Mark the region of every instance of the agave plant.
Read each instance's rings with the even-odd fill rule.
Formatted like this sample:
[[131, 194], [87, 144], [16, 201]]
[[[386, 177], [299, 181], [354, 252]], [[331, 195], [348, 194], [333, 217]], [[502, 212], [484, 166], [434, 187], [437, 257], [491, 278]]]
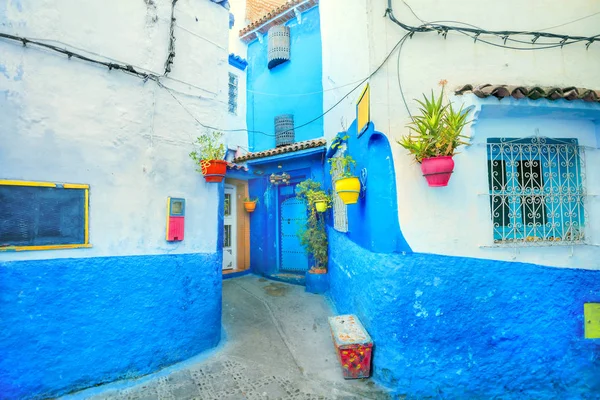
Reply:
[[462, 105], [458, 110], [453, 107], [451, 103], [444, 105], [443, 100], [444, 88], [437, 98], [432, 91], [430, 98], [423, 94], [424, 101], [414, 99], [420, 104], [419, 115], [413, 116], [412, 121], [408, 126], [410, 133], [396, 142], [409, 151], [419, 163], [426, 158], [441, 156], [453, 156], [457, 147], [468, 143], [462, 140], [468, 138], [462, 134], [462, 130], [470, 121], [466, 120], [470, 110], [464, 110]]

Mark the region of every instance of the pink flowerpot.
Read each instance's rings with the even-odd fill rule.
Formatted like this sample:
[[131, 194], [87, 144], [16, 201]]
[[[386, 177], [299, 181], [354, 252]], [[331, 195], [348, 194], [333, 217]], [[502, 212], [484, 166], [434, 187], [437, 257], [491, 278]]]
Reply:
[[451, 156], [440, 156], [438, 157], [426, 158], [422, 160], [421, 167], [422, 172], [426, 179], [430, 187], [442, 187], [447, 186], [448, 183], [454, 168], [454, 162]]

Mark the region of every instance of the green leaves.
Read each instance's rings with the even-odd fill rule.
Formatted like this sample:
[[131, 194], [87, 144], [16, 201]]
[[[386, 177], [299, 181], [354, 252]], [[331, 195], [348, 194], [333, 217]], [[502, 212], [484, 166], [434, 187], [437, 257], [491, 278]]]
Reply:
[[221, 140], [223, 136], [223, 133], [216, 131], [211, 132], [198, 137], [194, 143], [194, 145], [199, 149], [189, 153], [189, 157], [197, 164], [202, 160], [222, 160], [225, 155], [225, 147]]
[[340, 171], [340, 175], [338, 179], [348, 178], [354, 176], [354, 169], [356, 166], [356, 161], [349, 155], [342, 157], [333, 157], [328, 160], [331, 165], [331, 169], [336, 171]]
[[307, 179], [296, 186], [296, 193], [297, 197], [306, 201], [309, 214], [307, 221], [306, 226], [299, 231], [298, 235], [301, 244], [307, 253], [312, 255], [317, 265], [315, 267], [322, 268], [326, 268], [328, 259], [328, 243], [324, 219], [322, 215], [316, 211], [315, 203], [323, 201], [326, 202], [326, 207], [330, 208], [332, 204], [331, 196], [322, 189], [321, 184], [310, 179]]
[[416, 160], [420, 162], [425, 158], [440, 156], [451, 156], [455, 154], [455, 148], [469, 143], [462, 140], [468, 138], [462, 134], [462, 130], [470, 121], [466, 120], [470, 110], [463, 110], [462, 106], [457, 110], [450, 104], [443, 105], [443, 88], [438, 97], [431, 91], [431, 97], [423, 96], [424, 101], [416, 100], [420, 106], [419, 110], [420, 114], [414, 116], [408, 127], [410, 131], [409, 135], [404, 136], [396, 142], [414, 155]]

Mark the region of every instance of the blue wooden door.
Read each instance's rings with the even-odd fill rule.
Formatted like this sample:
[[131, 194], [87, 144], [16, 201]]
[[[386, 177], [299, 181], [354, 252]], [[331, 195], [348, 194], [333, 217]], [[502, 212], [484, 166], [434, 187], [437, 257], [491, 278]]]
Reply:
[[280, 271], [288, 271], [303, 272], [309, 270], [309, 265], [308, 258], [302, 246], [298, 237], [298, 231], [305, 227], [307, 218], [306, 205], [304, 201], [296, 198], [294, 191], [295, 185], [288, 185], [290, 186], [280, 188], [280, 218], [279, 241], [280, 247], [279, 251], [280, 263]]

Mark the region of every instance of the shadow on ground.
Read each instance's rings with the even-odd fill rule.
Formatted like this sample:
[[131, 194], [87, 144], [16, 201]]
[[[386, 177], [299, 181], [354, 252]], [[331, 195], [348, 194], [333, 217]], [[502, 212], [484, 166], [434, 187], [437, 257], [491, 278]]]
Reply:
[[210, 357], [194, 364], [185, 363], [180, 367], [174, 365], [173, 372], [164, 372], [135, 381], [130, 381], [123, 388], [123, 383], [119, 383], [119, 388], [111, 389], [109, 384], [100, 394], [95, 388], [93, 393], [80, 392], [70, 399], [129, 399], [133, 400], [174, 399], [390, 399], [389, 394], [369, 380], [343, 380], [330, 335], [327, 319], [333, 312], [323, 296], [306, 293], [304, 287], [266, 280], [253, 275], [223, 281], [223, 321], [226, 337], [224, 345]]

